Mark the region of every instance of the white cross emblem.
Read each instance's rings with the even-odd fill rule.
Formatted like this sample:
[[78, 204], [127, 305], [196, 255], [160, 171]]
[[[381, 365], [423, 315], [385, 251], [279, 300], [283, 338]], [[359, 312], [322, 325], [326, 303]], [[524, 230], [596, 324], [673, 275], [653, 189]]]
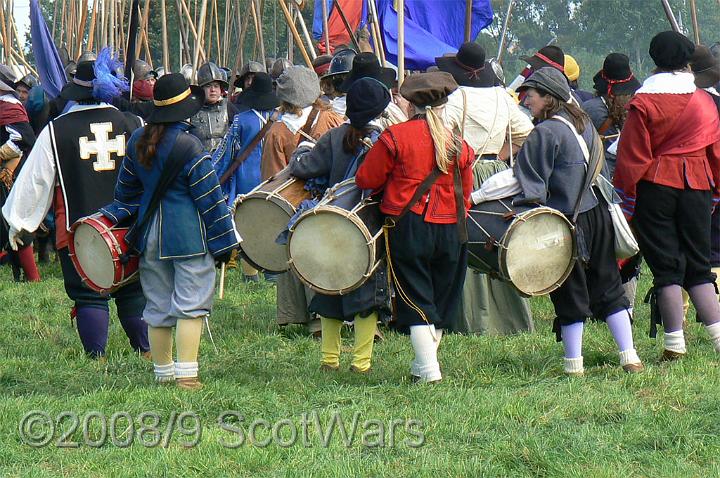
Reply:
[[90, 142], [87, 136], [79, 138], [80, 155], [81, 159], [86, 160], [90, 159], [92, 155], [96, 155], [98, 159], [92, 164], [95, 171], [110, 171], [115, 169], [115, 161], [110, 159], [111, 153], [115, 153], [119, 157], [125, 156], [125, 134], [117, 135], [112, 141], [109, 136], [113, 129], [113, 124], [110, 122], [103, 123], [94, 123], [90, 124], [90, 129], [96, 140]]

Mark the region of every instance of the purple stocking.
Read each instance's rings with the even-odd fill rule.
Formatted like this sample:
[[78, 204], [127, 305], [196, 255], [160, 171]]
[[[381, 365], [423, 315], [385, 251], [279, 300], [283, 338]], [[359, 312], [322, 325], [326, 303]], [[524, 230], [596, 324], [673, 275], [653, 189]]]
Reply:
[[657, 299], [657, 303], [662, 320], [664, 331], [667, 333], [682, 330], [683, 320], [684, 316], [683, 307], [682, 288], [678, 285], [669, 285], [656, 290]]
[[108, 336], [109, 314], [109, 310], [92, 307], [78, 307], [76, 310], [76, 322], [79, 335], [85, 351], [90, 357], [95, 358], [104, 355]]
[[610, 315], [606, 318], [606, 322], [615, 341], [618, 346], [620, 352], [630, 350], [634, 348], [630, 317], [627, 310], [623, 309]]
[[148, 338], [148, 333], [147, 324], [143, 321], [141, 316], [119, 316], [120, 322], [129, 340], [131, 346], [135, 351], [144, 352], [149, 351], [150, 349]]
[[577, 322], [570, 324], [561, 326], [561, 336], [565, 352], [565, 358], [578, 358], [582, 357], [582, 338], [584, 326], [584, 322]]
[[720, 321], [720, 304], [717, 297], [714, 284], [706, 283], [691, 287], [687, 290], [691, 300], [696, 310], [698, 317], [706, 327]]

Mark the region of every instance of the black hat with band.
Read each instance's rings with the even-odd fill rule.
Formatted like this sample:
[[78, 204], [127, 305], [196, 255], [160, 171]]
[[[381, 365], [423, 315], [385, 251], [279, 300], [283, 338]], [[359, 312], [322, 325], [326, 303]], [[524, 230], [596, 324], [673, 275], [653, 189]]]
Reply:
[[60, 95], [64, 100], [79, 101], [89, 100], [93, 99], [93, 82], [96, 78], [94, 68], [94, 61], [81, 61], [78, 65], [74, 76], [61, 91]]
[[162, 76], [155, 84], [153, 91], [153, 109], [147, 119], [147, 123], [172, 123], [186, 120], [196, 114], [204, 105], [205, 97], [203, 89], [197, 85], [190, 86], [184, 76], [179, 73], [173, 73]]

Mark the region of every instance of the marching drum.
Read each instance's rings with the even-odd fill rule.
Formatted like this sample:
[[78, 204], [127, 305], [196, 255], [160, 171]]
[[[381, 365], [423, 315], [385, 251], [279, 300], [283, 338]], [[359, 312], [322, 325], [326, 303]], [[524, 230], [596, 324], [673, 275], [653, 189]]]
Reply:
[[89, 288], [101, 294], [109, 293], [138, 278], [139, 256], [130, 255], [128, 261], [121, 260], [129, 249], [125, 239], [128, 228], [114, 227], [108, 218], [98, 215], [79, 219], [71, 228], [69, 244], [69, 256], [84, 284]]
[[311, 197], [310, 193], [304, 189], [305, 181], [291, 176], [287, 168], [262, 183], [247, 194], [238, 196], [234, 204], [234, 220], [236, 228], [242, 239], [240, 248], [247, 261], [259, 269], [274, 273], [280, 273], [288, 270], [288, 254], [285, 244], [276, 244], [276, 239], [287, 227], [288, 223], [302, 201]]
[[570, 273], [575, 263], [576, 242], [572, 224], [562, 213], [551, 208], [534, 206], [512, 206], [511, 197], [507, 199], [484, 202], [472, 207], [467, 220], [469, 241], [468, 246], [468, 263], [471, 268], [511, 283], [524, 296], [535, 296], [549, 293], [560, 287]]
[[287, 248], [290, 256], [290, 266], [303, 283], [315, 291], [325, 295], [342, 295], [359, 288], [374, 272], [379, 265], [384, 249], [381, 241], [383, 220], [379, 207], [379, 202], [373, 198], [364, 196], [364, 192], [356, 186], [354, 179], [348, 179], [331, 188], [316, 207], [302, 214], [290, 231]]

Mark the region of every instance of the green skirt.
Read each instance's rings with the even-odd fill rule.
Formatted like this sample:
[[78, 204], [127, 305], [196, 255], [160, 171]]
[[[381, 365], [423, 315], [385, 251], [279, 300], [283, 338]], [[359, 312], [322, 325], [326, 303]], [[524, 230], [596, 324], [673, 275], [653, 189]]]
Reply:
[[[466, 275], [462, 301], [461, 314], [453, 320], [450, 330], [457, 333], [472, 334], [506, 335], [529, 331], [534, 331], [534, 326], [529, 301], [521, 296], [511, 284], [491, 278], [485, 274], [468, 269]], [[510, 167], [505, 162], [494, 160], [479, 160], [474, 167], [474, 189], [478, 188], [489, 177]]]

